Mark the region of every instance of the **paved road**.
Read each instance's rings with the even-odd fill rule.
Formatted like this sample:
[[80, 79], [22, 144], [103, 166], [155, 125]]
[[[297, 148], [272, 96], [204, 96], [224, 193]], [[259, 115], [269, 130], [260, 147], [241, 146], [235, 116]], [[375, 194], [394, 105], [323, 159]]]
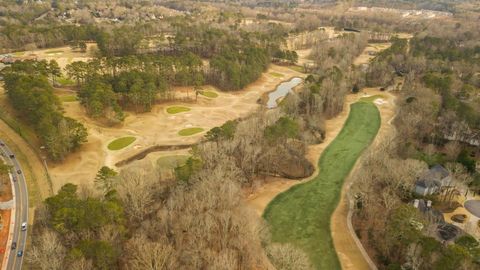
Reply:
[[[17, 255], [19, 251], [24, 251], [27, 237], [27, 231], [21, 231], [21, 224], [28, 221], [28, 195], [26, 183], [23, 172], [19, 163], [14, 156], [12, 159], [13, 152], [0, 140], [0, 152], [4, 157], [8, 164], [13, 166], [12, 171], [13, 183], [15, 194], [15, 213], [14, 230], [12, 242], [16, 242], [17, 246], [15, 250], [11, 250], [8, 260], [6, 269], [9, 270], [13, 269], [18, 270], [22, 268], [23, 256], [19, 257]], [[17, 170], [22, 173], [18, 175]], [[6, 248], [11, 248], [10, 246]]]

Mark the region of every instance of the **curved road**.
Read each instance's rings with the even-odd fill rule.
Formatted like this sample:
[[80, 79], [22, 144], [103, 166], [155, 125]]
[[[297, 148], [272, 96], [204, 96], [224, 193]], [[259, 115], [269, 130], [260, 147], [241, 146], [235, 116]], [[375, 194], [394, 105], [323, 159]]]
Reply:
[[[18, 270], [22, 268], [23, 256], [17, 256], [19, 251], [24, 251], [26, 245], [27, 231], [21, 231], [21, 224], [28, 221], [28, 195], [26, 183], [23, 172], [19, 163], [16, 159], [13, 153], [4, 142], [0, 140], [0, 154], [8, 161], [7, 164], [13, 166], [11, 175], [12, 175], [15, 198], [14, 206], [15, 210], [15, 220], [13, 223], [13, 234], [12, 243], [16, 241], [16, 249], [10, 251], [6, 269], [10, 270], [13, 269]], [[8, 246], [7, 249], [11, 249], [11, 246]], [[22, 172], [19, 175], [18, 171]]]

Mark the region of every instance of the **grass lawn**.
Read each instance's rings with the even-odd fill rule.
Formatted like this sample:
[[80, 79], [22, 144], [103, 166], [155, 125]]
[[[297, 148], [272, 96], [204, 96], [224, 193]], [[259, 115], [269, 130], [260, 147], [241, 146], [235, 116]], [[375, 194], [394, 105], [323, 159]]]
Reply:
[[47, 54], [53, 54], [62, 53], [65, 51], [61, 50], [51, 50], [44, 52]]
[[210, 98], [214, 98], [218, 97], [218, 93], [211, 91], [200, 91], [199, 93], [204, 96]]
[[77, 95], [63, 95], [59, 96], [60, 101], [65, 102], [74, 102], [78, 100], [76, 96]]
[[170, 155], [172, 156], [167, 156], [161, 157], [157, 159], [157, 165], [159, 169], [166, 169], [170, 170], [182, 165], [184, 165], [189, 156], [187, 155]]
[[128, 137], [124, 137], [116, 139], [109, 143], [107, 147], [110, 150], [119, 150], [124, 148], [128, 146], [136, 140], [136, 138], [132, 136], [126, 136]]
[[181, 106], [172, 106], [167, 108], [167, 113], [172, 114], [176, 114], [178, 113], [190, 111], [191, 109], [187, 107]]
[[75, 85], [75, 81], [72, 80], [68, 78], [62, 76], [62, 77], [57, 78], [56, 81], [56, 82], [62, 86], [71, 86]]
[[181, 136], [190, 136], [201, 132], [205, 129], [197, 127], [196, 127], [192, 128], [188, 128], [180, 130], [178, 133]]
[[361, 153], [372, 141], [376, 135], [380, 126], [380, 113], [374, 104], [370, 102], [358, 102], [351, 105], [351, 111], [343, 128], [339, 134], [326, 149], [319, 160], [320, 173], [311, 181], [297, 185], [278, 195], [267, 207], [263, 215], [270, 226], [273, 241], [284, 243], [289, 242], [302, 249], [309, 257], [315, 269], [341, 269], [340, 263], [335, 252], [330, 230], [330, 218], [338, 203], [344, 179], [347, 177]]
[[289, 65], [291, 66], [287, 66], [291, 69], [301, 73], [305, 73], [304, 67], [296, 65]]
[[279, 78], [284, 77], [284, 75], [276, 72], [270, 72], [269, 74], [275, 77]]

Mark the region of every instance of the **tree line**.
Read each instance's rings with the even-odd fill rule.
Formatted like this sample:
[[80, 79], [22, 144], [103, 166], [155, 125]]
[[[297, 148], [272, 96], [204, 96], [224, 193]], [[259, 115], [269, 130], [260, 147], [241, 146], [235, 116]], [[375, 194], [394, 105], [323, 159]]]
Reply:
[[73, 151], [86, 141], [87, 135], [86, 128], [79, 122], [71, 118], [64, 116], [60, 101], [53, 92], [53, 89], [47, 78], [49, 74], [53, 76], [58, 73], [58, 66], [53, 63], [49, 64], [45, 61], [39, 62], [32, 61], [28, 62], [17, 62], [3, 71], [5, 83], [5, 88], [9, 100], [13, 107], [22, 119], [32, 126], [51, 159], [54, 160], [61, 160], [65, 158], [67, 154]]
[[[150, 53], [142, 53], [136, 49], [141, 37], [126, 35], [134, 29], [126, 27], [115, 29], [110, 33], [99, 34], [97, 40], [101, 56], [87, 63], [81, 62], [74, 62], [66, 67], [67, 75], [76, 81], [80, 89], [79, 94], [80, 100], [92, 117], [106, 117], [115, 121], [123, 121], [123, 109], [132, 109], [136, 111], [149, 111], [158, 98], [171, 98], [171, 86], [193, 86], [197, 88], [205, 83], [210, 83], [224, 90], [239, 90], [259, 78], [269, 65], [273, 52], [278, 58], [296, 62], [297, 56], [293, 52], [280, 50], [277, 42], [283, 38], [283, 34], [279, 32], [271, 37], [264, 33], [248, 33], [240, 31], [229, 31], [190, 24], [181, 21], [174, 25], [176, 30], [175, 36], [169, 39], [168, 45], [163, 45]], [[265, 32], [278, 31], [275, 29], [266, 29]], [[199, 57], [207, 57], [207, 64]]]
[[66, 67], [67, 74], [76, 81], [79, 88], [78, 95], [82, 104], [86, 107], [88, 113], [93, 117], [106, 117], [113, 120], [122, 121], [124, 117], [123, 109], [132, 109], [138, 112], [149, 111], [158, 98], [169, 98], [171, 94], [171, 87], [175, 85], [180, 86], [194, 85], [199, 86], [205, 82], [201, 58], [188, 52], [177, 55], [167, 55], [155, 54], [133, 55], [117, 57], [98, 58], [88, 62], [73, 62]]

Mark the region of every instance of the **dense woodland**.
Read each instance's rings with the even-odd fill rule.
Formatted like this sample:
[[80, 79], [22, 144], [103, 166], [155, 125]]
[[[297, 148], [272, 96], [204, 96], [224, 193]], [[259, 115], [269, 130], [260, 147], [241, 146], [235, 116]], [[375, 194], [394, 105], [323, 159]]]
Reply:
[[67, 154], [79, 147], [82, 143], [86, 141], [87, 133], [86, 128], [79, 122], [63, 115], [61, 104], [56, 95], [54, 95], [53, 89], [47, 78], [58, 76], [59, 70], [58, 64], [54, 61], [49, 63], [45, 61], [40, 62], [32, 61], [18, 62], [3, 71], [5, 86], [4, 86], [11, 104], [22, 119], [32, 126], [45, 148], [50, 158], [56, 161], [64, 159]]
[[168, 99], [172, 98], [171, 87], [176, 86], [193, 86], [197, 89], [206, 82], [212, 84], [223, 90], [238, 90], [258, 79], [268, 66], [274, 54], [277, 59], [285, 59], [290, 62], [295, 62], [296, 58], [288, 51], [282, 51], [278, 43], [283, 41], [285, 32], [279, 32], [275, 27], [266, 29], [262, 32], [246, 32], [242, 30], [226, 30], [210, 28], [203, 25], [188, 24], [184, 22], [179, 25], [174, 24], [177, 29], [175, 37], [168, 42], [147, 52], [139, 48], [140, 38], [131, 37], [125, 34], [132, 32], [125, 29], [116, 29], [110, 34], [102, 32], [97, 40], [100, 54], [98, 58], [87, 63], [83, 62], [74, 62], [66, 67], [67, 75], [76, 81], [80, 90], [79, 95], [89, 114], [93, 117], [105, 117], [114, 121], [123, 121], [123, 109], [132, 109], [138, 112], [150, 110], [157, 100]]
[[170, 90], [173, 85], [182, 86], [190, 85], [199, 86], [204, 84], [204, 77], [201, 58], [189, 52], [173, 56], [155, 55], [132, 55], [121, 57], [95, 59], [89, 62], [74, 62], [66, 67], [67, 74], [76, 81], [79, 88], [78, 94], [82, 103], [92, 117], [105, 117], [114, 121], [122, 121], [124, 117], [122, 108], [132, 109], [137, 112], [149, 111], [158, 98], [168, 99], [172, 94]]

